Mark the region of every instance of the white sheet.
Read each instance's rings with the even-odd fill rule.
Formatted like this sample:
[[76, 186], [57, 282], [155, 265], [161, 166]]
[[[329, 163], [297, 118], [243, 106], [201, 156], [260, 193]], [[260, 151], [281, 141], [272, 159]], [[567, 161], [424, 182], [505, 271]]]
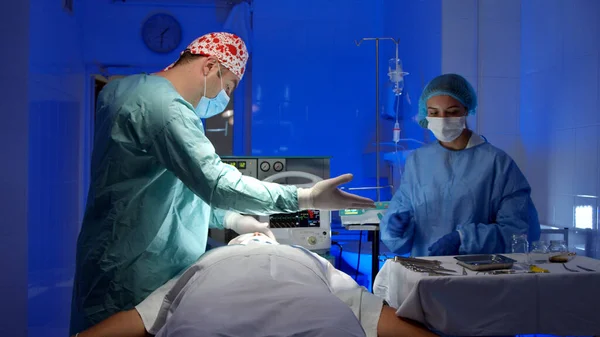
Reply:
[[[579, 336], [600, 335], [600, 315], [597, 309], [600, 298], [600, 261], [578, 256], [566, 265], [577, 272], [569, 272], [560, 264], [541, 264], [540, 266], [549, 270], [549, 274], [484, 275], [466, 270], [468, 275], [462, 277], [462, 269], [453, 257], [444, 257], [426, 258], [440, 260], [445, 268], [457, 271], [457, 276], [430, 276], [426, 274], [410, 271], [398, 263], [388, 260], [377, 275], [373, 289], [375, 294], [383, 298], [393, 307], [397, 308], [397, 315], [418, 321], [436, 330], [449, 335], [468, 336], [496, 336], [526, 334], [548, 334], [560, 336], [570, 335]], [[579, 269], [577, 265], [597, 271], [589, 272]]]
[[[195, 302], [200, 302], [193, 311], [197, 312], [203, 308], [214, 309], [214, 320], [225, 313], [216, 312], [224, 300], [228, 300], [227, 307], [233, 317], [239, 317], [242, 313], [234, 314], [241, 306], [245, 316], [273, 314], [259, 313], [259, 309], [245, 308], [248, 304], [247, 294], [253, 294], [251, 300], [257, 303], [261, 301], [271, 301], [271, 297], [289, 297], [295, 300], [291, 303], [307, 310], [311, 305], [314, 310], [326, 309], [320, 307], [334, 305], [331, 300], [324, 301], [328, 294], [333, 294], [350, 309], [368, 337], [377, 337], [376, 328], [384, 301], [358, 285], [351, 277], [336, 269], [325, 259], [303, 248], [284, 245], [266, 246], [231, 246], [219, 248], [208, 252], [179, 278], [173, 279], [153, 293], [136, 308], [143, 320], [147, 330], [155, 335], [177, 311], [188, 296]], [[264, 270], [270, 270], [269, 278], [259, 282], [252, 281], [265, 275]], [[323, 295], [311, 300], [313, 305], [304, 300], [323, 290]], [[298, 314], [285, 319], [301, 322], [302, 315]], [[328, 317], [329, 322], [344, 319], [340, 317]], [[275, 281], [265, 290], [260, 287], [271, 281]], [[197, 304], [184, 303], [187, 311], [192, 311], [190, 305]], [[252, 271], [262, 269], [263, 271], [251, 276]], [[333, 315], [330, 310], [319, 315]], [[209, 293], [199, 294], [196, 293], [211, 289]], [[237, 291], [244, 295], [230, 296]], [[299, 322], [288, 322], [287, 327]], [[309, 291], [302, 295], [303, 288]], [[353, 332], [345, 331], [349, 337]], [[213, 316], [213, 310], [206, 315]], [[317, 303], [320, 299], [324, 300], [321, 304]], [[244, 289], [238, 289], [242, 283]]]

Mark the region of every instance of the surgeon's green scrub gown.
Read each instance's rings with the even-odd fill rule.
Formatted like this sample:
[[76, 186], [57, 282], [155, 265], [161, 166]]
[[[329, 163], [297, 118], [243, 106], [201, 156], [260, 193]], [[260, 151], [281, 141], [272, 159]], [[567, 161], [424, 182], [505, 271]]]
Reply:
[[222, 163], [204, 132], [202, 124], [191, 105], [182, 98], [167, 79], [152, 75], [136, 75], [109, 82], [98, 97], [92, 170], [92, 178], [83, 225], [77, 242], [77, 261], [72, 304], [71, 333], [79, 332], [122, 310], [131, 309], [153, 291], [196, 261], [205, 251], [209, 226], [222, 227], [223, 216], [226, 210], [262, 215], [280, 212], [294, 212], [298, 210], [296, 187], [267, 183], [245, 176], [229, 165]]

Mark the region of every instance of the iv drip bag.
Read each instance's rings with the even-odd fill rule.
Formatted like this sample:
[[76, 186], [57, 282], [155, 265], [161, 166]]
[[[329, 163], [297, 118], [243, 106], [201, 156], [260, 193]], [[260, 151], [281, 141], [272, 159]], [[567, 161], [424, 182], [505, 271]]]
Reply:
[[396, 57], [389, 60], [388, 70], [388, 74], [390, 82], [394, 85], [393, 91], [397, 96], [402, 94], [404, 86], [404, 81], [403, 77], [409, 74], [403, 71], [402, 67], [402, 63], [400, 59]]

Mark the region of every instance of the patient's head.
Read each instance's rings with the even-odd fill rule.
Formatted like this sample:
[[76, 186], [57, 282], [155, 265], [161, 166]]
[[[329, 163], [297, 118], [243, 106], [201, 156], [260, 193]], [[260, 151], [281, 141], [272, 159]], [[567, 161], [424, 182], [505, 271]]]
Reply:
[[254, 233], [249, 233], [238, 236], [230, 241], [227, 245], [234, 245], [238, 244], [245, 245], [268, 244], [278, 245], [279, 243], [275, 240], [260, 232], [256, 232]]

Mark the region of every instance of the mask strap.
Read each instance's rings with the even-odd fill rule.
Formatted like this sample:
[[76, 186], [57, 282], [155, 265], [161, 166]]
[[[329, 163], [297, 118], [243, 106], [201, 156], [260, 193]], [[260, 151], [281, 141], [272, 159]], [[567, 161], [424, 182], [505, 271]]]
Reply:
[[203, 97], [206, 97], [206, 90], [207, 82], [206, 75], [204, 75], [204, 90]]

